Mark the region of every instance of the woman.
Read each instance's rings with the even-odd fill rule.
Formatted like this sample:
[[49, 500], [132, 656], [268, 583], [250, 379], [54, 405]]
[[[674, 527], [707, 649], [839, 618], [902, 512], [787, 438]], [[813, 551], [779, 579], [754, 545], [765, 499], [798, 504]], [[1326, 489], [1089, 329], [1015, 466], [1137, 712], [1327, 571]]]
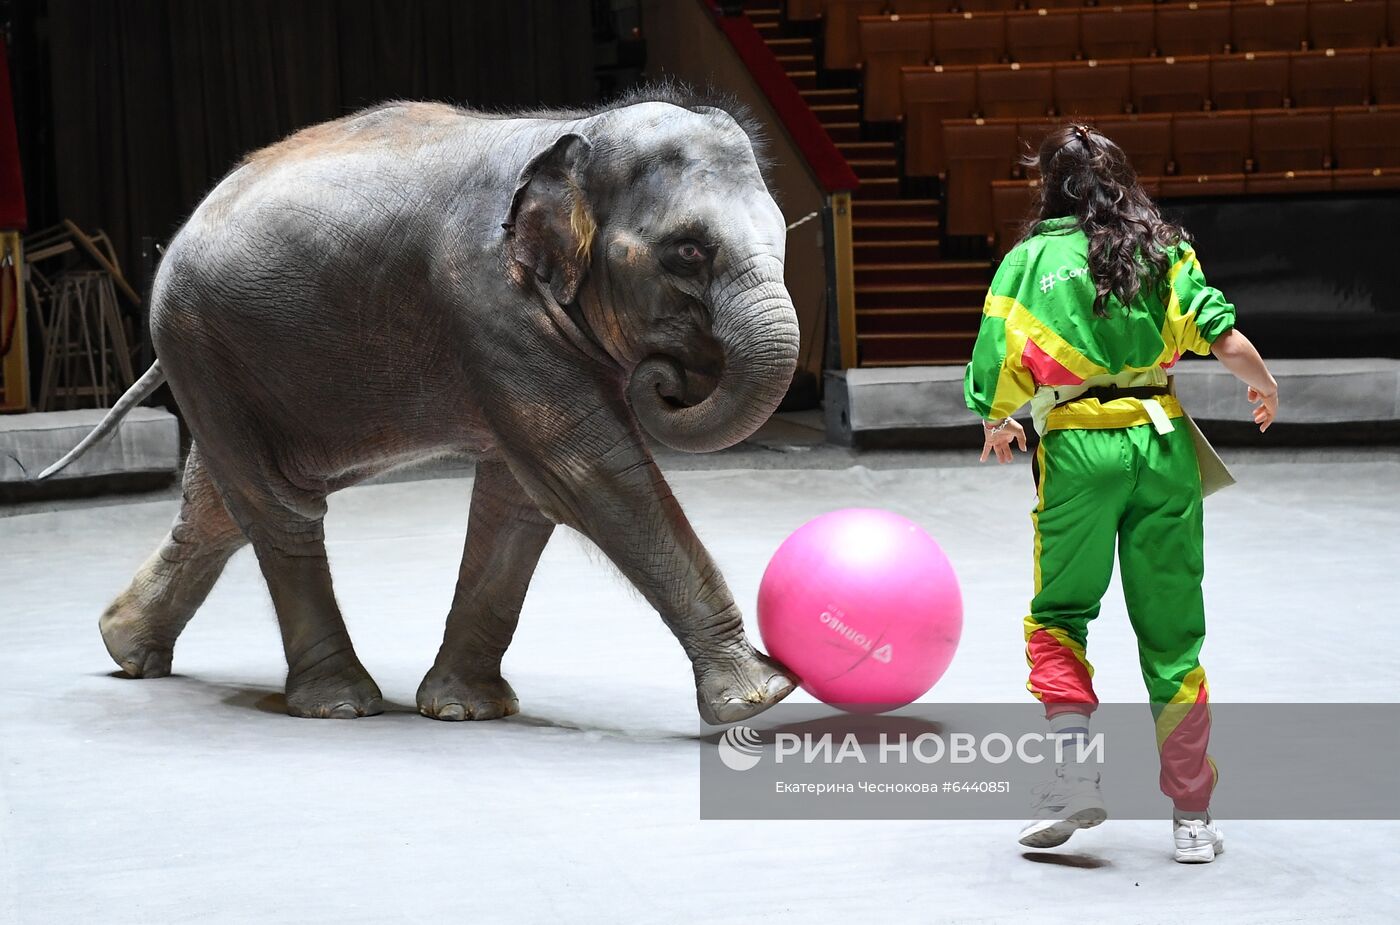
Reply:
[[[1036, 217], [995, 274], [964, 386], [968, 406], [985, 420], [982, 459], [1012, 460], [1011, 444], [1027, 449], [1024, 429], [1010, 416], [1029, 400], [1041, 441], [1033, 460], [1036, 478], [1034, 594], [1025, 626], [1030, 691], [1043, 702], [1053, 733], [1085, 736], [1096, 701], [1085, 651], [1089, 625], [1110, 582], [1117, 545], [1125, 597], [1157, 726], [1164, 792], [1173, 800], [1177, 861], [1211, 862], [1224, 843], [1207, 810], [1217, 771], [1206, 753], [1209, 731], [1208, 689], [1198, 655], [1204, 636], [1201, 478], [1193, 438], [1166, 374], [1183, 353], [1213, 354], [1246, 385], [1260, 431], [1267, 430], [1277, 411], [1277, 384], [1252, 344], [1235, 328], [1235, 308], [1206, 283], [1185, 231], [1161, 218], [1118, 145], [1087, 126], [1069, 124], [1051, 133], [1039, 149], [1040, 199]], [[1029, 847], [1052, 847], [1106, 818], [1095, 773], [1071, 760], [1063, 763], [1019, 841]]]

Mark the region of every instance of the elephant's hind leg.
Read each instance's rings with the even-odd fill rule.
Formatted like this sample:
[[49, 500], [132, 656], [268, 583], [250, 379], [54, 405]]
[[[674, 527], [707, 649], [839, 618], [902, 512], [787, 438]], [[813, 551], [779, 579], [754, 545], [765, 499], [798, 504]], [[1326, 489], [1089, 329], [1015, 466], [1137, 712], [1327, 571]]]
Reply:
[[477, 468], [464, 553], [443, 643], [435, 663], [420, 686], [417, 696], [420, 713], [444, 720], [492, 719], [517, 713], [519, 705], [513, 690], [501, 675], [501, 661], [515, 630], [528, 585], [554, 526], [537, 508], [502, 462], [482, 462]]
[[173, 649], [178, 636], [209, 593], [231, 555], [247, 541], [227, 511], [205, 467], [197, 446], [192, 446], [183, 474], [181, 508], [167, 537], [134, 576], [129, 586], [116, 598], [99, 619], [99, 627], [108, 652], [125, 673], [136, 678], [164, 677], [170, 673]]
[[334, 595], [324, 539], [325, 495], [302, 490], [274, 477], [272, 466], [262, 465], [258, 481], [242, 480], [238, 484], [259, 486], [225, 493], [226, 504], [249, 538], [266, 581], [277, 617], [289, 671], [285, 687], [288, 713], [295, 716], [315, 718], [352, 718], [384, 712], [381, 692], [357, 656]]

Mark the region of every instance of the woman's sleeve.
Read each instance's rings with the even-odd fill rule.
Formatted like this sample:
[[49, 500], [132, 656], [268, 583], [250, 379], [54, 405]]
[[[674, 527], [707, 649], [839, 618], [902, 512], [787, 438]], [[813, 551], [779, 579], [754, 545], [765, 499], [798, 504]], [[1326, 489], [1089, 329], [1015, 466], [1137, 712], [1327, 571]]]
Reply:
[[[1012, 350], [1008, 353], [1008, 323], [1014, 324], [1013, 312], [1017, 305], [1025, 268], [1024, 255], [1013, 251], [998, 268], [984, 303], [983, 314], [971, 361], [967, 366], [964, 379], [965, 402], [970, 410], [989, 421], [1010, 416], [1029, 400], [1036, 388], [1032, 375], [1022, 364], [1022, 350]], [[1014, 343], [1023, 340], [1012, 336]]]
[[1213, 343], [1220, 335], [1236, 327], [1236, 309], [1219, 290], [1207, 284], [1194, 251], [1189, 245], [1182, 245], [1177, 260], [1169, 274], [1172, 296], [1168, 309], [1168, 322], [1178, 354], [1189, 352], [1205, 355], [1209, 354]]

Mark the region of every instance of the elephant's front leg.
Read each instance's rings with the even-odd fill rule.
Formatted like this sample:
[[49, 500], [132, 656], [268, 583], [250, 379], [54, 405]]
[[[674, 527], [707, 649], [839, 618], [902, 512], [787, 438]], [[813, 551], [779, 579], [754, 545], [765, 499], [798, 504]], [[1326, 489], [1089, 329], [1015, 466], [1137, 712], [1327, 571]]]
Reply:
[[518, 475], [548, 514], [585, 534], [606, 554], [657, 611], [680, 642], [693, 664], [699, 712], [711, 724], [736, 722], [761, 712], [789, 695], [796, 682], [779, 664], [754, 649], [745, 635], [740, 612], [722, 575], [692, 528], [635, 429], [613, 434], [611, 446], [572, 447], [568, 459], [513, 460]]
[[416, 698], [421, 713], [442, 720], [493, 719], [518, 713], [518, 702], [513, 690], [501, 675], [501, 661], [515, 630], [529, 581], [555, 525], [538, 510], [504, 464], [484, 461], [477, 466], [464, 552], [455, 594], [448, 618], [443, 644], [434, 665], [421, 684]]

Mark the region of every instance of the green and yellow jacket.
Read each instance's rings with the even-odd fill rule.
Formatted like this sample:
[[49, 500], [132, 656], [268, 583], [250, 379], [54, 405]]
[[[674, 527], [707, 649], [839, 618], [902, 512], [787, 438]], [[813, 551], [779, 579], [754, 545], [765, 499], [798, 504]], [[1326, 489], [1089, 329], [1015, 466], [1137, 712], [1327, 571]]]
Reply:
[[998, 268], [985, 301], [979, 333], [965, 377], [965, 398], [969, 408], [987, 420], [1009, 417], [1030, 400], [1037, 430], [1119, 428], [1154, 422], [1169, 429], [1166, 420], [1184, 413], [1174, 396], [1164, 395], [1157, 401], [1122, 398], [1104, 403], [1089, 399], [1055, 406], [1089, 387], [1114, 384], [1124, 387], [1165, 386], [1168, 371], [1186, 352], [1208, 355], [1213, 340], [1235, 326], [1235, 309], [1217, 289], [1207, 286], [1193, 248], [1185, 242], [1173, 247], [1168, 275], [1157, 288], [1146, 285], [1129, 306], [1109, 296], [1107, 318], [1093, 314], [1095, 288], [1088, 265], [1088, 240], [1072, 216], [1041, 221], [1033, 235], [1013, 248]]

